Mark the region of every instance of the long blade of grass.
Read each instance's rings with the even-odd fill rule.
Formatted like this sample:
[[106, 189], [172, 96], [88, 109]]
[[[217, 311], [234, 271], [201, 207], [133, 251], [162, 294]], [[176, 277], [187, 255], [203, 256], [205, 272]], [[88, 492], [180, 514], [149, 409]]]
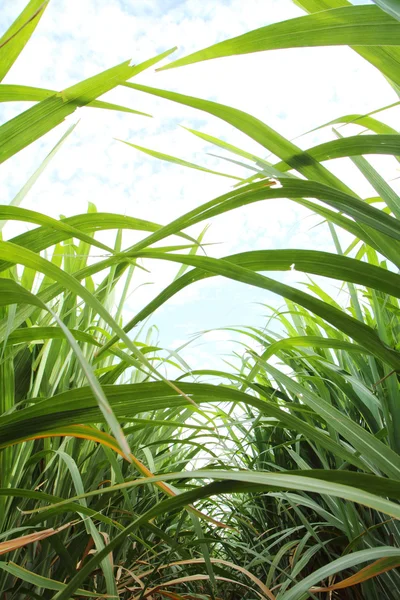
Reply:
[[400, 21], [400, 8], [399, 3], [395, 0], [373, 0], [373, 2], [383, 10], [396, 19]]
[[[12, 562], [6, 562], [0, 561], [0, 569], [27, 583], [30, 583], [39, 588], [50, 590], [63, 590], [66, 585], [53, 579], [47, 578], [32, 572]], [[84, 597], [93, 598], [98, 598], [111, 597], [108, 595], [100, 594], [81, 589], [77, 589], [76, 594]]]
[[14, 220], [24, 222], [32, 223], [49, 227], [54, 230], [59, 230], [69, 234], [68, 237], [75, 237], [89, 244], [99, 248], [108, 253], [114, 254], [113, 249], [106, 245], [96, 240], [80, 230], [64, 222], [56, 220], [41, 213], [15, 206], [7, 205], [0, 205], [0, 220]]
[[0, 81], [4, 78], [29, 40], [42, 16], [50, 0], [31, 0], [25, 8], [0, 39]]
[[[391, 81], [395, 91], [398, 85], [400, 58], [400, 48], [391, 46], [391, 47], [384, 45], [380, 46], [353, 46], [352, 49], [382, 72]], [[293, 0], [297, 5], [309, 13], [315, 13], [331, 9], [342, 8], [348, 8], [352, 7], [351, 3], [346, 0]], [[372, 7], [378, 10], [378, 7]]]
[[[400, 24], [391, 16], [382, 12], [377, 6], [346, 6], [272, 24], [219, 43], [177, 60], [165, 66], [161, 70], [187, 65], [215, 58], [283, 48], [294, 48], [316, 46], [349, 45], [354, 46], [395, 46], [399, 44]], [[398, 83], [400, 82], [400, 75], [391, 71], [385, 73]], [[381, 66], [383, 72], [386, 65]]]
[[241, 181], [242, 179], [238, 177], [209, 169], [170, 155], [139, 146], [123, 140], [117, 140], [142, 152], [155, 158], [175, 164], [189, 168], [202, 171], [207, 173], [221, 176]]
[[216, 275], [221, 275], [228, 278], [271, 291], [297, 303], [321, 317], [348, 335], [358, 343], [364, 345], [366, 349], [392, 366], [396, 370], [400, 368], [400, 355], [383, 343], [371, 328], [329, 304], [287, 285], [253, 272], [248, 269], [224, 260], [205, 257], [199, 257], [183, 255], [176, 255], [153, 252], [146, 255], [163, 260], [170, 260], [199, 267]]
[[[103, 390], [94, 374], [93, 370], [76, 341], [75, 338], [56, 313], [48, 306], [13, 281], [4, 279], [0, 279], [0, 290], [4, 291], [0, 297], [1, 299], [5, 298], [9, 302], [11, 298], [15, 304], [17, 299], [23, 302], [28, 300], [29, 304], [36, 304], [45, 310], [49, 312], [56, 321], [63, 332], [76, 357], [79, 362], [104, 417], [126, 457], [130, 457], [130, 449], [117, 418], [116, 418]], [[108, 314], [103, 308], [102, 310], [103, 314]], [[140, 351], [136, 351], [140, 354]]]
[[[311, 156], [305, 161], [304, 154], [298, 147], [260, 120], [243, 111], [207, 100], [197, 98], [177, 93], [141, 85], [129, 82], [122, 85], [141, 91], [201, 110], [220, 118], [238, 129], [253, 139], [283, 160], [288, 162], [292, 168], [297, 169], [306, 176], [334, 186], [345, 191], [350, 191], [343, 183]], [[292, 159], [300, 153], [304, 156], [301, 160]]]
[[276, 381], [282, 383], [290, 392], [300, 395], [301, 399], [317, 413], [321, 415], [341, 435], [346, 439], [361, 453], [368, 457], [387, 475], [396, 479], [400, 479], [400, 464], [399, 455], [360, 426], [344, 415], [337, 409], [333, 407], [323, 400], [316, 394], [305, 388], [289, 377], [267, 363], [264, 368], [273, 376]]
[[[56, 90], [45, 89], [28, 86], [12, 84], [0, 84], [0, 102], [36, 102], [44, 100], [58, 93]], [[141, 116], [151, 117], [150, 114], [139, 111], [120, 105], [97, 100], [95, 100], [86, 105], [89, 107], [105, 109], [134, 114]]]
[[43, 135], [62, 122], [79, 107], [89, 104], [98, 97], [158, 62], [174, 50], [174, 48], [136, 66], [130, 66], [129, 60], [70, 87], [40, 102], [31, 108], [4, 124], [0, 128], [0, 163], [25, 147]]
[[[41, 175], [52, 159], [60, 149], [66, 139], [72, 132], [75, 128], [78, 123], [74, 124], [67, 130], [45, 158], [40, 165], [32, 175], [21, 189], [12, 200], [9, 205], [18, 207], [36, 182], [40, 175]], [[2, 230], [5, 224], [5, 221], [0, 221], [0, 231]]]
[[392, 569], [400, 567], [400, 557], [392, 557], [390, 558], [383, 558], [379, 559], [370, 565], [362, 569], [354, 575], [343, 580], [338, 583], [325, 587], [312, 588], [312, 592], [328, 592], [340, 589], [345, 589], [352, 586], [357, 585], [388, 571]]
[[390, 547], [384, 547], [358, 551], [330, 562], [329, 564], [315, 571], [310, 575], [306, 577], [300, 582], [294, 586], [280, 597], [280, 600], [297, 600], [313, 586], [319, 581], [339, 572], [344, 570], [371, 560], [382, 559], [392, 560], [398, 557], [399, 552], [398, 549]]
[[[83, 387], [43, 400], [40, 404], [26, 408], [19, 415], [13, 414], [0, 417], [0, 436], [2, 440], [1, 449], [37, 436], [69, 434], [91, 440], [96, 433], [96, 441], [107, 444], [105, 439], [98, 437], [98, 433], [92, 431], [71, 429], [70, 422], [86, 424], [104, 422], [105, 418], [99, 408], [90, 388]], [[196, 404], [209, 403], [213, 404], [222, 402], [239, 403], [252, 407], [284, 424], [289, 430], [303, 433], [309, 439], [346, 461], [361, 468], [368, 468], [355, 454], [346, 449], [323, 431], [291, 414], [289, 404], [282, 403], [280, 408], [272, 400], [277, 392], [272, 389], [264, 392], [255, 386], [253, 391], [263, 394], [262, 399], [233, 389], [205, 384], [190, 384], [179, 381], [179, 386], [184, 392], [195, 400]], [[169, 407], [184, 407], [188, 405], [188, 401], [163, 383], [152, 382], [144, 384], [118, 385], [107, 385], [103, 386], [109, 402], [120, 421], [129, 421], [139, 413]]]

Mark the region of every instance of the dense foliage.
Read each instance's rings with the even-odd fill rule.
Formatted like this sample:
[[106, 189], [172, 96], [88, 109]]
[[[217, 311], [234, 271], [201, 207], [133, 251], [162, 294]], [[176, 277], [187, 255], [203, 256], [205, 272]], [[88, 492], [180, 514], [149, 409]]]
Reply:
[[[58, 221], [19, 206], [48, 160], [59, 150], [70, 129], [10, 205], [0, 205], [0, 220], [24, 221], [38, 226], [0, 244], [0, 555], [0, 595], [1, 599], [93, 597], [146, 598], [252, 598], [298, 600], [309, 598], [398, 598], [400, 554], [400, 391], [399, 387], [400, 199], [393, 187], [374, 169], [367, 155], [400, 156], [400, 134], [372, 115], [344, 115], [329, 126], [351, 122], [359, 133], [345, 138], [333, 128], [333, 140], [304, 151], [259, 120], [232, 107], [130, 82], [133, 77], [167, 56], [168, 52], [135, 67], [124, 63], [58, 93], [25, 86], [0, 84], [1, 101], [36, 101], [34, 105], [0, 126], [0, 159], [2, 163], [59, 124], [78, 107], [89, 105], [105, 110], [132, 110], [97, 100], [107, 91], [120, 84], [215, 115], [251, 137], [278, 159], [274, 164], [218, 139], [194, 132], [248, 162], [252, 175], [220, 196], [165, 225], [95, 210]], [[285, 300], [286, 309], [273, 312], [267, 324], [239, 329], [250, 341], [242, 347], [240, 369], [188, 371], [181, 358], [158, 347], [136, 327], [175, 294], [196, 281], [218, 275], [275, 293]], [[348, 45], [381, 71], [397, 92], [400, 88], [400, 11], [396, 0], [353, 6], [345, 0], [296, 0], [307, 13], [303, 17], [265, 27], [167, 64], [164, 69], [229, 55], [300, 46]], [[275, 198], [289, 198], [328, 222], [337, 254], [306, 249], [249, 251], [219, 259], [198, 251], [203, 241], [188, 236], [185, 229], [241, 207]], [[124, 319], [124, 302], [133, 283], [138, 259], [175, 261], [186, 269], [127, 324]], [[0, 40], [0, 77], [4, 78], [35, 29], [49, 2], [33, 0]], [[362, 198], [329, 170], [329, 159], [347, 156], [377, 192], [373, 198]], [[310, 276], [306, 291], [270, 277], [269, 273], [293, 268]], [[340, 304], [312, 280], [320, 274], [343, 288]], [[122, 230], [144, 231], [141, 241], [126, 249], [122, 244]], [[111, 248], [96, 239], [97, 231], [115, 231], [115, 244]], [[88, 260], [92, 245], [107, 254], [102, 260]], [[174, 162], [183, 160], [141, 148], [156, 158]], [[347, 249], [342, 247], [342, 230], [353, 238]], [[172, 368], [182, 374], [173, 381], [164, 377]]]

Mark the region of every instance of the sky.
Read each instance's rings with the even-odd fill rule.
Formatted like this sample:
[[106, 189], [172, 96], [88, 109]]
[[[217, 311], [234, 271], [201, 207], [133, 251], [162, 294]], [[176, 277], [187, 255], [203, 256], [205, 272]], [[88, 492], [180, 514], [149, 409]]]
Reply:
[[[184, 130], [182, 126], [197, 129], [267, 158], [266, 150], [218, 118], [120, 86], [102, 98], [154, 115], [150, 118], [89, 108], [79, 109], [60, 126], [0, 166], [1, 202], [8, 204], [71, 123], [80, 122], [24, 201], [23, 206], [57, 218], [85, 212], [90, 201], [101, 211], [116, 212], [165, 224], [183, 213], [231, 189], [231, 180], [158, 161], [119, 142], [115, 138], [168, 153], [216, 170], [242, 176], [251, 173], [207, 153], [225, 154]], [[82, 0], [78, 3], [65, 0], [52, 0], [29, 43], [3, 82], [16, 83], [60, 90], [129, 58], [136, 64], [176, 45], [179, 49], [162, 64], [209, 45], [262, 26], [305, 14], [289, 0]], [[225, 58], [158, 73], [152, 68], [135, 78], [136, 82], [213, 100], [251, 113], [303, 148], [334, 138], [329, 128], [297, 139], [298, 136], [334, 118], [351, 113], [365, 113], [398, 100], [393, 90], [378, 72], [349, 48], [312, 48], [265, 52], [239, 57]], [[224, 326], [265, 326], [265, 315], [270, 312], [263, 304], [279, 307], [283, 301], [266, 292], [217, 278], [200, 282], [174, 297], [152, 317], [146, 327], [157, 325], [161, 345], [177, 348], [197, 332]], [[251, 249], [296, 248], [333, 249], [326, 226], [316, 226], [320, 221], [290, 201], [279, 200], [260, 203], [213, 220], [204, 241], [216, 244], [208, 248], [209, 255], [218, 257]], [[151, 273], [139, 272], [123, 313], [127, 320], [173, 279], [179, 266], [153, 262], [145, 262]], [[191, 368], [210, 367], [221, 363], [221, 357], [237, 348], [232, 332], [213, 331], [183, 351]], [[366, 197], [374, 193], [346, 158], [330, 162], [328, 166]], [[1, 27], [5, 29], [25, 5], [25, 0], [13, 0], [2, 7]], [[29, 104], [8, 103], [0, 107], [0, 123], [28, 108]], [[389, 181], [399, 174], [393, 161], [375, 159]], [[398, 128], [400, 115], [398, 108], [381, 114], [379, 118]], [[6, 239], [28, 228], [26, 224], [9, 223], [3, 231]], [[289, 272], [278, 278], [293, 285], [300, 279], [297, 273]], [[342, 130], [347, 136], [360, 130], [348, 128]], [[131, 236], [124, 236], [125, 245], [131, 244]], [[197, 234], [204, 225], [188, 232]]]

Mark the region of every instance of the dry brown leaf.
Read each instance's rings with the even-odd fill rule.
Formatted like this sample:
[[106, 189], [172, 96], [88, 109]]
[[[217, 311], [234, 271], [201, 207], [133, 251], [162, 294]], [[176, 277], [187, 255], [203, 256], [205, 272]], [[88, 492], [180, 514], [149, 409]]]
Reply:
[[77, 521], [72, 521], [56, 529], [51, 528], [16, 538], [0, 543], [0, 555], [4, 554], [8, 552], [13, 551], [26, 545], [32, 543], [39, 541], [56, 534], [65, 529], [69, 527]]

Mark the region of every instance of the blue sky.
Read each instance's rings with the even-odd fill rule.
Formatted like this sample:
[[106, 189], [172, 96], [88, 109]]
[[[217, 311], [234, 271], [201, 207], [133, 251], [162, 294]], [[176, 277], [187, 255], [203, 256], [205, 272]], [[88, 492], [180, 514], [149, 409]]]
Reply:
[[[216, 118], [130, 90], [121, 88], [109, 93], [107, 99], [154, 115], [154, 119], [84, 108], [54, 131], [0, 167], [0, 187], [2, 202], [8, 203], [69, 125], [80, 117], [79, 125], [22, 205], [57, 217], [86, 211], [88, 201], [93, 202], [100, 211], [113, 211], [163, 223], [229, 189], [229, 180], [188, 170], [152, 159], [114, 140], [120, 138], [217, 169], [241, 175], [245, 172], [206, 154], [212, 150], [210, 146], [186, 132], [180, 125], [198, 129], [266, 157], [265, 151], [254, 142]], [[174, 58], [257, 27], [304, 14], [289, 0], [122, 0], [86, 0], [78, 4], [64, 0], [52, 0], [29, 45], [10, 72], [5, 82], [62, 89], [84, 78], [129, 58], [137, 63], [175, 45], [179, 47]], [[397, 96], [377, 71], [347, 47], [287, 50], [223, 59], [160, 73], [150, 70], [137, 77], [138, 82], [218, 101], [248, 111], [291, 139], [331, 119], [350, 113], [365, 113], [395, 101]], [[159, 327], [161, 344], [177, 347], [197, 331], [223, 325], [262, 325], [266, 311], [259, 303], [280, 305], [281, 301], [269, 294], [231, 282], [213, 279], [200, 283], [172, 300], [150, 320]], [[206, 241], [219, 243], [208, 251], [213, 257], [259, 248], [310, 247], [327, 250], [332, 248], [326, 227], [314, 227], [318, 221], [289, 201], [273, 201], [259, 204], [216, 219], [209, 230]], [[168, 283], [177, 271], [177, 266], [146, 263], [152, 274], [139, 273], [136, 284], [154, 283], [140, 287], [129, 298], [125, 312], [127, 319]], [[230, 333], [216, 332], [209, 335], [207, 345], [187, 350], [185, 355], [192, 367], [215, 365], [215, 354], [231, 351]], [[335, 161], [329, 167], [356, 184], [358, 193], [367, 196], [372, 191], [360, 176], [355, 176], [348, 161]], [[25, 0], [15, 0], [2, 8], [3, 26], [12, 20], [25, 5]], [[297, 140], [304, 148], [332, 138], [328, 129]], [[0, 117], [3, 122], [22, 110], [24, 106], [8, 104], [1, 108]], [[10, 237], [28, 226], [12, 224], [5, 228], [5, 237]], [[400, 122], [399, 112], [391, 111], [381, 116], [393, 125]], [[389, 162], [383, 165], [388, 179], [396, 176], [395, 165]], [[296, 273], [287, 273], [282, 280], [293, 283], [299, 279]]]

